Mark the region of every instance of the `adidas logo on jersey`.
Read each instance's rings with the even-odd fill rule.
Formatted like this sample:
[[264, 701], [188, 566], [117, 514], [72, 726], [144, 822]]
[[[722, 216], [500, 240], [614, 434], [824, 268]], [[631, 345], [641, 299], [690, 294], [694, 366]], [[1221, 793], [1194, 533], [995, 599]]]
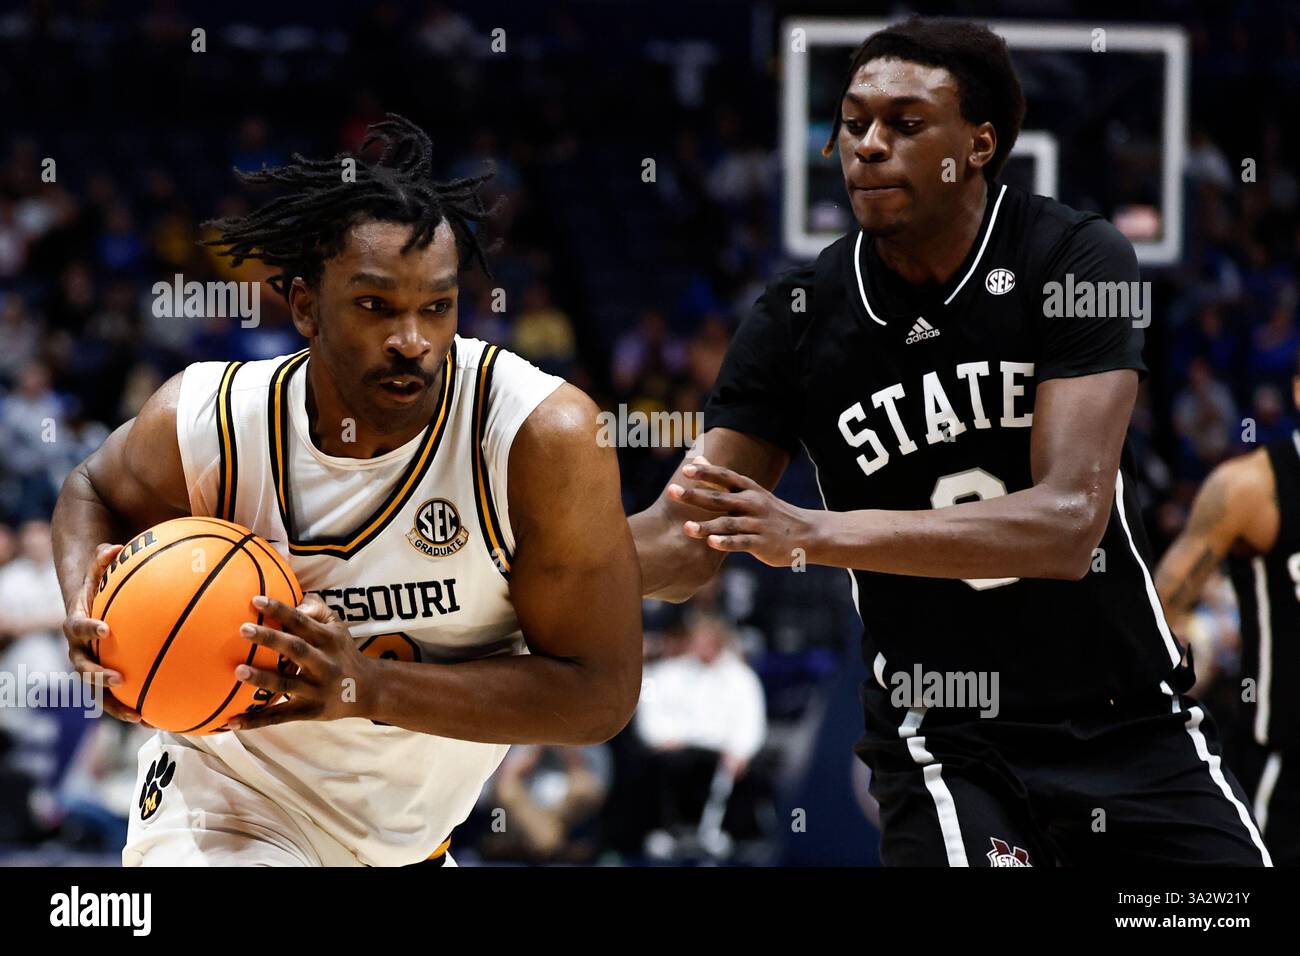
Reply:
[[937, 337], [941, 334], [939, 330], [930, 325], [925, 319], [919, 317], [912, 327], [911, 332], [905, 340], [905, 344], [912, 344], [927, 339]]

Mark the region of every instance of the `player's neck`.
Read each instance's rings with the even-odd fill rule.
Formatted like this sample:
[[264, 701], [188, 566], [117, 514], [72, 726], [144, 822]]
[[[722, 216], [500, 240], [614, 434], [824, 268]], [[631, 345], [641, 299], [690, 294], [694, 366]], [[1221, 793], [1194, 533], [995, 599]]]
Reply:
[[[319, 363], [309, 361], [306, 368], [305, 401], [310, 442], [321, 452], [334, 457], [364, 459], [377, 457], [402, 446], [423, 432], [434, 409], [404, 430], [382, 433], [366, 426], [356, 414], [349, 412], [328, 372]], [[441, 390], [441, 369], [438, 380], [428, 392], [435, 402]]]
[[945, 284], [957, 271], [965, 260], [978, 236], [988, 198], [987, 187], [982, 179], [963, 189], [954, 205], [946, 209], [943, 228], [913, 227], [898, 235], [877, 237], [873, 240], [876, 253], [886, 266], [904, 280], [914, 285]]

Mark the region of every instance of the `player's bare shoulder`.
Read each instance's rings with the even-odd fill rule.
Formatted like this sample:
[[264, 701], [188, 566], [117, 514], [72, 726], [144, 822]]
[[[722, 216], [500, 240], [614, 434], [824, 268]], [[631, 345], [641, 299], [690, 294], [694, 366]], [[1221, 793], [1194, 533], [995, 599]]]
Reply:
[[540, 403], [521, 427], [518, 440], [530, 440], [553, 447], [556, 443], [577, 442], [595, 444], [599, 427], [599, 409], [593, 400], [579, 388], [566, 382]]
[[567, 484], [576, 474], [589, 470], [598, 460], [615, 458], [614, 449], [599, 441], [599, 409], [593, 400], [580, 389], [567, 382], [557, 388], [533, 410], [521, 427], [511, 452], [511, 471], [528, 469], [536, 480], [537, 469], [544, 469], [549, 481]]
[[1239, 552], [1263, 553], [1271, 549], [1278, 531], [1279, 517], [1276, 496], [1276, 481], [1266, 448], [1261, 448], [1222, 463], [1211, 473], [1197, 499], [1192, 518], [1192, 522], [1228, 521], [1238, 529], [1233, 550]]
[[625, 522], [621, 499], [617, 453], [609, 443], [600, 441], [599, 410], [595, 402], [580, 389], [568, 383], [560, 385], [531, 412], [514, 439], [509, 462], [509, 499], [511, 522], [521, 543], [533, 528], [552, 530], [572, 524], [581, 510], [587, 517], [580, 522], [586, 525]]

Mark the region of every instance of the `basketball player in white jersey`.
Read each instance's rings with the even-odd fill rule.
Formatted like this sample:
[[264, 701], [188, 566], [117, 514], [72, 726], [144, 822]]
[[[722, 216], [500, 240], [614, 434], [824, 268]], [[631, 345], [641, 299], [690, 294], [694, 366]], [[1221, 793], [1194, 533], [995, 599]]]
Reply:
[[[217, 222], [217, 245], [237, 263], [251, 257], [278, 269], [271, 284], [284, 295], [309, 349], [266, 361], [195, 363], [170, 380], [65, 482], [54, 516], [57, 562], [68, 611], [65, 627], [74, 666], [111, 687], [121, 677], [94, 661], [89, 641], [107, 635], [107, 625], [88, 617], [89, 598], [121, 541], [162, 520], [184, 515], [217, 516], [249, 527], [286, 555], [307, 595], [298, 609], [248, 596], [272, 626], [247, 627], [249, 640], [278, 652], [286, 665], [271, 672], [242, 665], [231, 676], [262, 688], [271, 704], [231, 718], [227, 731], [197, 738], [157, 732], [139, 754], [140, 805], [132, 815], [122, 862], [129, 865], [404, 865], [434, 858], [447, 862], [450, 831], [465, 818], [511, 742], [585, 744], [606, 740], [627, 724], [639, 693], [641, 651], [639, 569], [621, 502], [615, 452], [596, 443], [597, 409], [582, 392], [498, 347], [456, 335], [457, 271], [467, 257], [484, 261], [472, 228], [487, 215], [476, 191], [486, 176], [440, 184], [432, 181], [429, 138], [406, 120], [392, 115], [370, 138], [384, 147], [377, 162], [356, 158], [355, 182], [343, 182], [340, 161], [306, 161], [240, 178], [286, 186], [291, 192], [245, 217]], [[121, 719], [139, 722], [139, 714], [106, 695], [106, 709]]]

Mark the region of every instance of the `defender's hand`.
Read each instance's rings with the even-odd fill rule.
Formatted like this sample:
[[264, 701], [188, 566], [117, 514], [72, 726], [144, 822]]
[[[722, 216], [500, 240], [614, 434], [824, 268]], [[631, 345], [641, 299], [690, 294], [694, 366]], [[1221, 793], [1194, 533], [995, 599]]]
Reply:
[[745, 551], [772, 567], [790, 567], [801, 552], [806, 561], [818, 531], [819, 513], [796, 507], [783, 501], [754, 481], [729, 469], [698, 460], [683, 467], [683, 474], [708, 487], [687, 488], [671, 483], [667, 492], [673, 500], [723, 515], [703, 522], [686, 521], [682, 528], [689, 537], [706, 540], [711, 549], [727, 552]]
[[331, 720], [349, 717], [367, 717], [375, 681], [369, 677], [375, 662], [360, 653], [348, 629], [318, 596], [310, 593], [297, 608], [260, 595], [252, 599], [253, 608], [278, 623], [284, 630], [250, 624], [243, 625], [240, 632], [245, 639], [273, 650], [297, 666], [294, 674], [239, 665], [235, 670], [236, 678], [290, 699], [253, 713], [239, 714], [226, 723], [231, 730], [246, 730], [298, 720]]

